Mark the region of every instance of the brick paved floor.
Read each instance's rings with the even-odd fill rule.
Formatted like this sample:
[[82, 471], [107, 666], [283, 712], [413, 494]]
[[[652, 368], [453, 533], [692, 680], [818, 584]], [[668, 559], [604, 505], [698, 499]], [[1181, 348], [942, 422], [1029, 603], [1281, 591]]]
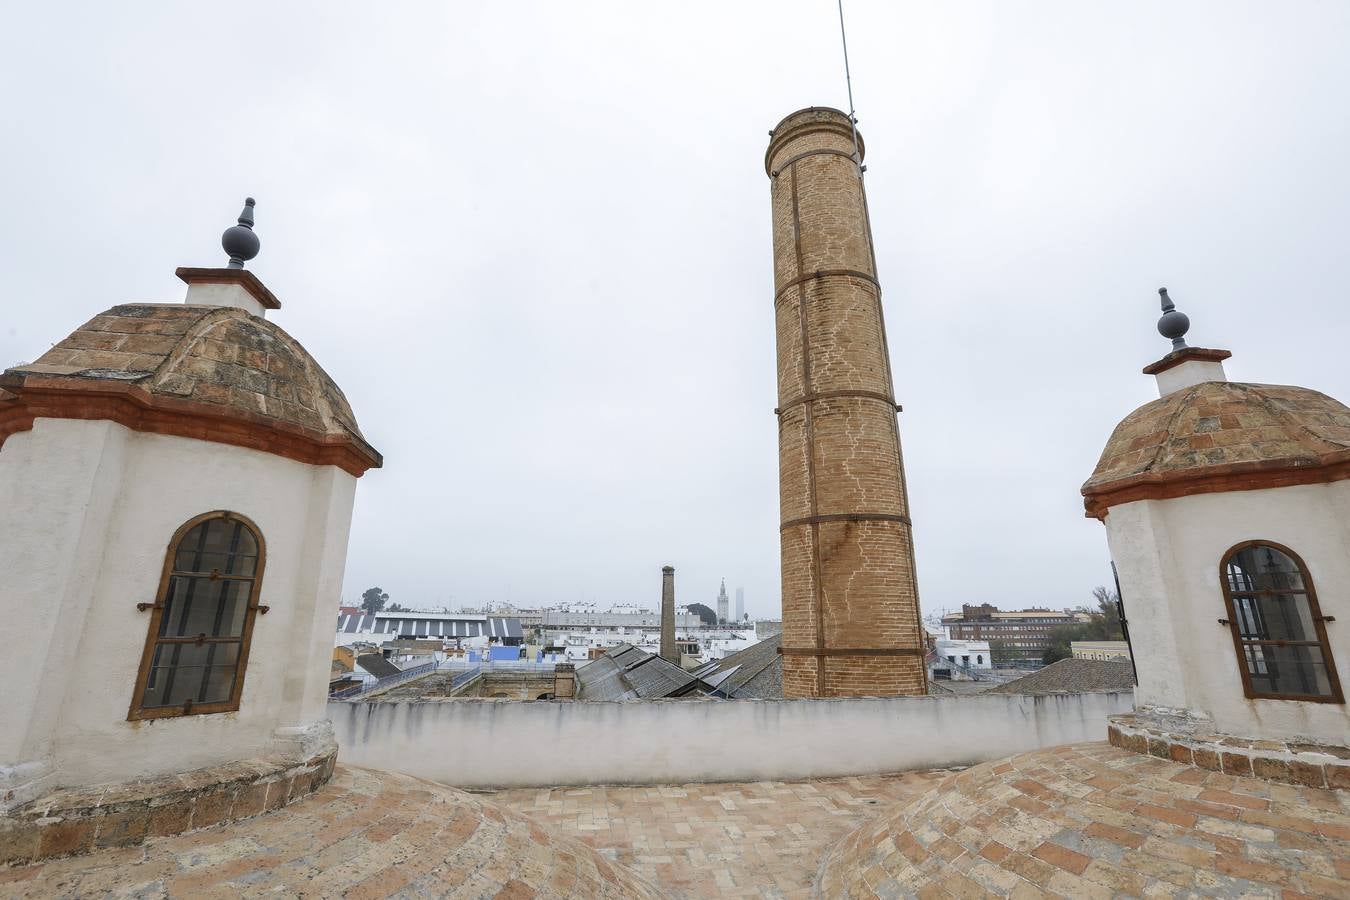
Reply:
[[607, 787], [512, 790], [487, 794], [491, 801], [532, 818], [556, 833], [573, 836], [643, 876], [673, 898], [730, 897], [806, 897], [825, 849], [868, 819], [934, 786], [947, 772], [915, 772], [889, 776], [869, 776], [787, 783], [690, 784], [654, 787]]
[[435, 897], [492, 898], [507, 900], [580, 897], [625, 900], [658, 896], [629, 872], [582, 845], [463, 791], [401, 775], [338, 766], [332, 780], [308, 797], [284, 809], [250, 819], [168, 837], [151, 838], [141, 845], [0, 870], [0, 897], [51, 898], [118, 897], [230, 898], [244, 897], [317, 898], [342, 897], [346, 900]]

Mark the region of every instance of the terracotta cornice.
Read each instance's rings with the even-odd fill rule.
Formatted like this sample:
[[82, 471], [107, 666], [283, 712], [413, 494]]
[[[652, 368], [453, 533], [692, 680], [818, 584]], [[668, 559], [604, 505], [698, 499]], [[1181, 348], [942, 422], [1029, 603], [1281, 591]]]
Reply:
[[1189, 361], [1202, 361], [1221, 362], [1233, 356], [1231, 351], [1220, 349], [1211, 349], [1187, 347], [1171, 353], [1143, 368], [1142, 373], [1146, 375], [1156, 375]]
[[31, 429], [36, 417], [112, 421], [138, 432], [178, 436], [255, 449], [311, 465], [334, 465], [359, 478], [368, 469], [382, 467], [382, 455], [356, 435], [323, 433], [236, 408], [150, 393], [138, 385], [91, 379], [10, 374], [3, 378], [3, 387], [15, 396], [0, 402], [0, 446], [12, 434]]
[[1308, 484], [1330, 483], [1350, 478], [1350, 450], [1328, 453], [1317, 461], [1302, 465], [1292, 465], [1286, 460], [1243, 462], [1207, 467], [1192, 475], [1145, 473], [1083, 491], [1086, 517], [1104, 519], [1110, 507], [1133, 501], [1169, 499], [1200, 494], [1256, 490]]
[[174, 273], [187, 284], [236, 284], [244, 288], [266, 309], [281, 309], [281, 303], [270, 290], [250, 271], [243, 269], [178, 267]]

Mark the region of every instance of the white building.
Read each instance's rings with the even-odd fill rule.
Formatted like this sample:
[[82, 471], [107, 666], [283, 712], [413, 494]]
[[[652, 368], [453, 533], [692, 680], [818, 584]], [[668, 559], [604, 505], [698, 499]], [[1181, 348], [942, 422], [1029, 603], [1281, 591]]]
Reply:
[[930, 675], [935, 667], [948, 669], [952, 679], [959, 680], [970, 677], [974, 672], [992, 670], [993, 666], [988, 642], [976, 640], [958, 640], [939, 638], [934, 643], [935, 662], [930, 668]]
[[1166, 722], [1169, 730], [1346, 745], [1350, 740], [1350, 720], [1342, 687], [1350, 675], [1350, 525], [1350, 408], [1323, 394], [1301, 387], [1228, 382], [1222, 365], [1229, 352], [1186, 347], [1183, 337], [1189, 324], [1163, 292], [1162, 334], [1173, 339], [1174, 351], [1143, 370], [1156, 377], [1160, 398], [1133, 411], [1117, 426], [1083, 491], [1088, 514], [1103, 521], [1117, 568], [1139, 680], [1136, 694], [1140, 718]]
[[231, 268], [177, 270], [188, 286], [185, 303], [131, 303], [104, 310], [30, 364], [7, 369], [0, 378], [0, 568], [5, 576], [6, 632], [19, 636], [0, 657], [0, 683], [5, 685], [0, 743], [0, 811], [54, 789], [150, 778], [249, 759], [292, 765], [330, 757], [336, 749], [326, 711], [333, 614], [341, 586], [356, 479], [382, 459], [364, 439], [342, 392], [296, 340], [264, 317], [281, 304], [242, 263], [257, 252], [250, 199], [239, 224], [225, 233]]

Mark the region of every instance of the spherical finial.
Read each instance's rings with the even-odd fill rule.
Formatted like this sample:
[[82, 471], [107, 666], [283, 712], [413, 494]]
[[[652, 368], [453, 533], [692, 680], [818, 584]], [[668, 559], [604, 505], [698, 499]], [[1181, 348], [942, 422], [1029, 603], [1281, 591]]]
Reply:
[[1190, 326], [1189, 318], [1183, 313], [1177, 311], [1168, 294], [1167, 288], [1163, 287], [1158, 290], [1161, 300], [1161, 307], [1163, 314], [1158, 321], [1157, 328], [1160, 334], [1172, 341], [1173, 352], [1187, 347], [1184, 337]]
[[245, 261], [253, 259], [260, 251], [260, 240], [253, 231], [254, 220], [253, 211], [256, 202], [251, 198], [246, 198], [244, 208], [237, 220], [238, 224], [225, 230], [222, 236], [222, 247], [229, 256], [228, 268], [243, 269]]

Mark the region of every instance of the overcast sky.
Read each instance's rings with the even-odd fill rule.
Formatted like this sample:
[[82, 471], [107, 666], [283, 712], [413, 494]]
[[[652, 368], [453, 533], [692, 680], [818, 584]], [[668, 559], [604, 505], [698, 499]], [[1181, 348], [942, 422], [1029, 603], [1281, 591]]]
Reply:
[[[403, 605], [658, 603], [661, 565], [675, 565], [678, 601], [712, 603], [723, 575], [757, 617], [779, 613], [778, 508], [769, 186], [762, 163], [769, 128], [800, 106], [846, 104], [834, 0], [738, 2], [324, 3], [11, 4], [0, 41], [3, 102], [0, 365], [31, 360], [94, 314], [120, 301], [182, 299], [175, 266], [224, 264], [217, 237], [252, 194], [263, 251], [250, 266], [284, 302], [272, 319], [304, 343], [347, 393], [365, 433], [387, 462], [360, 480], [343, 599], [377, 583]], [[1191, 344], [1231, 349], [1230, 379], [1307, 385], [1350, 400], [1346, 347], [1350, 274], [1350, 3], [850, 2], [848, 8], [856, 106], [868, 149], [868, 185], [905, 448], [923, 605], [929, 613], [969, 603], [1078, 605], [1110, 577], [1103, 527], [1083, 517], [1080, 490], [1115, 422], [1156, 393], [1139, 369], [1169, 349], [1154, 330], [1160, 284], [1192, 318]]]

